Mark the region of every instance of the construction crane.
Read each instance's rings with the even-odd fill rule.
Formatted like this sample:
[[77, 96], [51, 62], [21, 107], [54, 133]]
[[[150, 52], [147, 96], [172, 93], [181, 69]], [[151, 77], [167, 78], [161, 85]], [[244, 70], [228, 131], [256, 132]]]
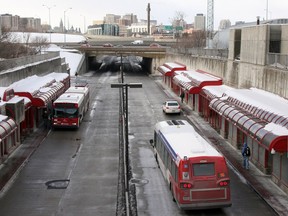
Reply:
[[213, 32], [214, 28], [214, 0], [207, 0], [207, 31], [212, 32]]

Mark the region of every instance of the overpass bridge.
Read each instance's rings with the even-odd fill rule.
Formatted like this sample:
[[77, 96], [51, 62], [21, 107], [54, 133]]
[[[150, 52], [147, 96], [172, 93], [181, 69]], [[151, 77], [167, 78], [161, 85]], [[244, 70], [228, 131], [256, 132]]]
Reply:
[[88, 56], [107, 55], [116, 55], [131, 56], [131, 55], [144, 57], [145, 58], [165, 58], [166, 52], [167, 47], [159, 47], [139, 46], [133, 46], [113, 47], [93, 46], [86, 47], [82, 46], [73, 46], [72, 48], [80, 51], [84, 53]]
[[[72, 49], [76, 49], [85, 54], [86, 61], [86, 65], [84, 64], [83, 71], [87, 69], [87, 65], [89, 67], [91, 62], [95, 62], [99, 57], [107, 55], [116, 56], [121, 56], [125, 57], [130, 56], [137, 56], [142, 57], [141, 65], [146, 69], [149, 74], [154, 74], [159, 66], [164, 65], [166, 56], [166, 51], [167, 47], [161, 47], [139, 46], [116, 46], [112, 47], [94, 46], [68, 46]], [[82, 69], [78, 70], [82, 72]]]

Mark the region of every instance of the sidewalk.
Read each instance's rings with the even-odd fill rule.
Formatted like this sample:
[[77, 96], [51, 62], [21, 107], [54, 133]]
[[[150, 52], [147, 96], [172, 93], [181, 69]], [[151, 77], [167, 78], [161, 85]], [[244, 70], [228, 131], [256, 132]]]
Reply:
[[242, 167], [243, 160], [242, 157], [241, 152], [233, 147], [215, 130], [202, 118], [187, 105], [185, 103], [181, 103], [180, 97], [170, 90], [163, 86], [162, 82], [158, 82], [159, 85], [170, 97], [175, 98], [181, 105], [183, 111], [184, 109], [184, 114], [198, 130], [198, 132], [207, 138], [225, 157], [227, 161], [239, 175], [243, 177], [246, 181], [258, 194], [261, 197], [271, 206], [278, 215], [282, 216], [286, 216], [288, 211], [288, 195], [281, 190], [271, 179], [271, 176], [264, 174], [256, 167], [250, 162], [250, 167], [249, 171], [243, 168]]
[[203, 119], [192, 112], [192, 113], [187, 116], [190, 121], [199, 129], [200, 133], [210, 140], [220, 152], [224, 155], [228, 162], [238, 174], [244, 178], [247, 182], [275, 211], [277, 213], [282, 216], [287, 215], [288, 209], [288, 196], [271, 180], [271, 176], [266, 175], [261, 172], [250, 162], [250, 167], [249, 171], [243, 168], [242, 169], [242, 165], [243, 159], [240, 151], [235, 149], [223, 138]]
[[4, 194], [14, 180], [15, 176], [17, 176], [17, 175], [23, 166], [28, 162], [29, 158], [34, 152], [44, 139], [49, 131], [42, 128], [39, 128], [34, 132], [27, 137], [25, 139], [21, 145], [14, 151], [2, 165], [0, 165], [0, 197]]

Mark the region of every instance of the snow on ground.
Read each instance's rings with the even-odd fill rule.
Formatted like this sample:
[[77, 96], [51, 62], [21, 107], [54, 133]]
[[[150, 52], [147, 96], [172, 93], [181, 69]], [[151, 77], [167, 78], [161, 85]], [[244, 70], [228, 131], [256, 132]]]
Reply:
[[50, 35], [51, 37], [51, 42], [52, 44], [47, 48], [42, 51], [49, 52], [53, 52], [58, 51], [60, 52], [60, 56], [61, 58], [65, 58], [65, 62], [69, 64], [70, 70], [70, 76], [74, 76], [77, 70], [77, 68], [83, 56], [84, 55], [80, 52], [81, 51], [62, 48], [61, 47], [54, 44], [52, 43], [64, 43], [64, 41], [68, 43], [77, 43], [86, 40], [86, 37], [82, 35], [71, 34], [53, 33], [43, 33], [23, 32], [13, 32], [13, 38], [22, 43], [26, 43], [27, 41], [32, 42], [36, 37], [40, 37], [47, 38], [47, 41], [50, 42]]
[[13, 38], [17, 39], [18, 41], [22, 43], [26, 43], [27, 41], [32, 42], [36, 37], [40, 37], [47, 38], [47, 41], [50, 42], [50, 35], [51, 37], [51, 43], [63, 43], [64, 41], [68, 43], [71, 42], [79, 42], [85, 40], [86, 40], [85, 36], [78, 34], [80, 35], [72, 34], [54, 33], [42, 33], [24, 32], [13, 32]]
[[75, 76], [75, 74], [77, 70], [77, 68], [84, 54], [83, 54], [79, 51], [78, 50], [74, 50], [62, 48], [54, 44], [52, 44], [46, 49], [42, 51], [51, 52], [60, 51], [60, 56], [61, 58], [65, 58], [65, 62], [69, 64], [70, 70], [70, 76]]

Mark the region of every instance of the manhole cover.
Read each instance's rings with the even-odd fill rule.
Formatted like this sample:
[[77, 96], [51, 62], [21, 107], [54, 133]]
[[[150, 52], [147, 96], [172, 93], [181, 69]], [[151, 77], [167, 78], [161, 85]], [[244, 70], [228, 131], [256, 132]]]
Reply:
[[47, 189], [66, 189], [68, 187], [70, 180], [66, 179], [64, 180], [52, 180], [45, 183], [45, 184], [47, 187]]

